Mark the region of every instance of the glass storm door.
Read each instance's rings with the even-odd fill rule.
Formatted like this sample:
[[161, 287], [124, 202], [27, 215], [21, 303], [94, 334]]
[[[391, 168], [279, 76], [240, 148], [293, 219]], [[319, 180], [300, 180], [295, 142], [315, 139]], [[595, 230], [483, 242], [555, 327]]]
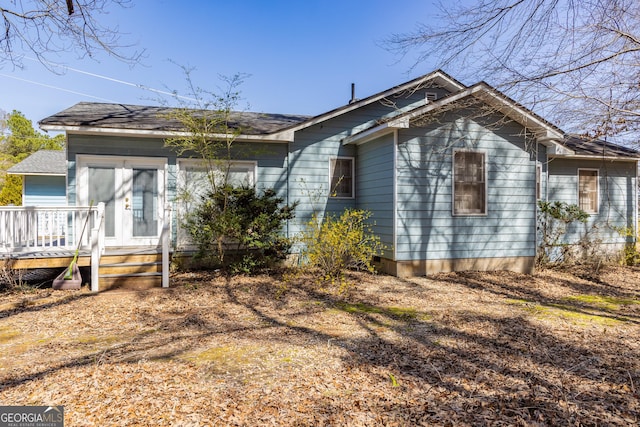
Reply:
[[79, 191], [80, 205], [88, 205], [92, 199], [94, 204], [101, 202], [105, 203], [105, 245], [110, 246], [119, 246], [158, 245], [164, 212], [164, 175], [165, 161], [110, 159], [100, 159], [96, 157], [87, 160], [79, 165], [81, 187], [85, 191]]

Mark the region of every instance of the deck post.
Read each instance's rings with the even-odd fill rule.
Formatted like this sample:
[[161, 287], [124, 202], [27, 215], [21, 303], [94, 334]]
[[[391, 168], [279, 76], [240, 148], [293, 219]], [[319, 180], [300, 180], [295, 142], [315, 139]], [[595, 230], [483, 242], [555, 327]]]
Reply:
[[92, 228], [91, 231], [91, 292], [98, 292], [99, 290], [99, 243], [98, 245], [99, 237], [99, 233], [96, 228]]
[[162, 288], [169, 288], [169, 271], [170, 267], [169, 258], [169, 247], [171, 239], [170, 233], [171, 227], [171, 205], [165, 205], [164, 220], [162, 230]]
[[90, 237], [91, 241], [91, 292], [99, 292], [99, 276], [100, 260], [103, 249], [103, 239], [102, 237], [104, 233], [103, 224], [105, 206], [102, 202], [97, 205], [97, 214], [95, 220], [94, 227], [91, 228], [91, 233]]

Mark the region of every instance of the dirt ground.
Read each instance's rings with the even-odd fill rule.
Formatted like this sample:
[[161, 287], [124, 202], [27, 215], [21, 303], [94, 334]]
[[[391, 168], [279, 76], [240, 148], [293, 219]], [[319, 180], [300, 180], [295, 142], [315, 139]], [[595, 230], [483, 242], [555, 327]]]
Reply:
[[279, 274], [227, 279], [212, 273], [183, 273], [174, 275], [169, 290], [91, 292], [38, 290], [0, 294], [0, 405], [64, 405], [66, 426], [207, 426], [240, 425], [319, 426], [510, 425], [639, 425], [640, 417], [640, 269], [607, 267], [600, 270], [544, 271], [532, 276], [505, 272], [444, 274], [432, 277], [403, 280], [387, 276], [356, 274], [350, 276], [351, 288], [345, 293], [316, 284], [312, 275]]

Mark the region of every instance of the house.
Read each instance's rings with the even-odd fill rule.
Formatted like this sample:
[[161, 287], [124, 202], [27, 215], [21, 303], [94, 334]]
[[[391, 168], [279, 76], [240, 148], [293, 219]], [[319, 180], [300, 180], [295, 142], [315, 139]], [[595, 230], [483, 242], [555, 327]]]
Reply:
[[23, 206], [61, 206], [66, 205], [67, 201], [66, 194], [66, 176], [67, 170], [65, 152], [60, 150], [41, 150], [32, 154], [21, 162], [13, 166], [7, 170], [7, 174], [19, 175], [23, 175], [23, 181], [22, 196]]
[[[241, 132], [235, 144], [250, 150], [238, 150], [233, 160], [233, 177], [261, 188], [273, 188], [288, 202], [299, 201], [295, 218], [286, 225], [285, 234], [297, 236], [313, 213], [337, 213], [348, 207], [371, 210], [374, 229], [388, 248], [377, 261], [381, 270], [399, 276], [423, 275], [442, 271], [503, 269], [532, 272], [539, 237], [536, 228], [537, 200], [559, 200], [578, 204], [591, 215], [587, 226], [615, 251], [630, 240], [616, 231], [623, 227], [637, 228], [637, 152], [608, 143], [566, 136], [560, 129], [483, 82], [467, 87], [440, 70], [362, 99], [352, 98], [346, 105], [314, 117], [240, 112], [232, 116]], [[138, 247], [159, 245], [164, 224], [171, 222], [172, 247], [179, 252], [184, 245], [178, 219], [183, 208], [175, 196], [198, 175], [199, 165], [195, 160], [177, 155], [164, 141], [184, 132], [180, 122], [168, 118], [164, 107], [95, 103], [80, 103], [40, 121], [41, 129], [66, 132], [66, 204], [86, 207], [90, 200], [104, 202], [105, 247]], [[587, 229], [570, 229], [568, 242], [577, 240]], [[25, 196], [30, 195], [29, 181], [25, 181]]]

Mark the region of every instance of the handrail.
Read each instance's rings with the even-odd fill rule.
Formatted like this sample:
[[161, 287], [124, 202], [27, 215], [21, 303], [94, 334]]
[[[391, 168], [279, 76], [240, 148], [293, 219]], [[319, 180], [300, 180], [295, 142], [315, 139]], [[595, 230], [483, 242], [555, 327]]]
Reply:
[[79, 206], [0, 206], [0, 247], [12, 252], [59, 249], [74, 249], [79, 246], [86, 248], [90, 246], [91, 240], [89, 235], [83, 236], [82, 241], [78, 242], [84, 222], [88, 214], [92, 215], [89, 226], [93, 228], [98, 222], [98, 206]]

